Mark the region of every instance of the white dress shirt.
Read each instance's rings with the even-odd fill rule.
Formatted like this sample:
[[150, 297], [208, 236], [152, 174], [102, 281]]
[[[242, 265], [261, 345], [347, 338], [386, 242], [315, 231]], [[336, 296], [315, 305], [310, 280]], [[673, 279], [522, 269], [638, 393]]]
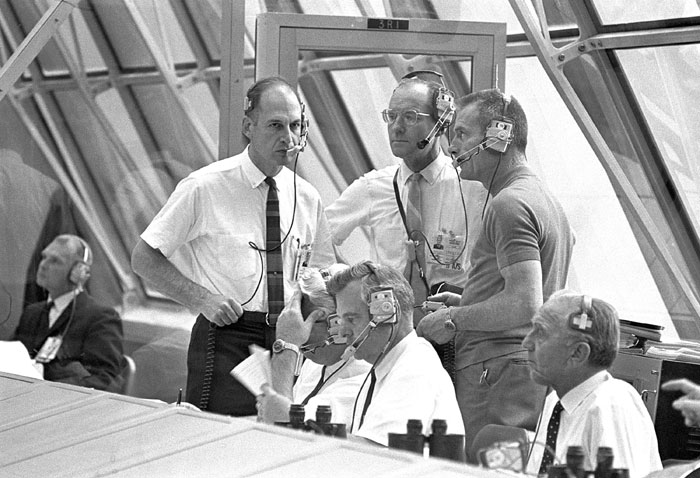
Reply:
[[[585, 454], [584, 469], [593, 471], [596, 466], [596, 455], [599, 446], [607, 446], [612, 448], [614, 456], [613, 468], [628, 468], [630, 478], [640, 478], [662, 468], [654, 427], [648, 412], [636, 390], [629, 383], [614, 378], [606, 371], [601, 371], [567, 393], [561, 400], [564, 409], [561, 414], [554, 464], [565, 464], [568, 446], [582, 446]], [[527, 466], [527, 474], [537, 474], [541, 463], [547, 432], [547, 424], [556, 403], [560, 399], [554, 391], [547, 396], [534, 444]]]

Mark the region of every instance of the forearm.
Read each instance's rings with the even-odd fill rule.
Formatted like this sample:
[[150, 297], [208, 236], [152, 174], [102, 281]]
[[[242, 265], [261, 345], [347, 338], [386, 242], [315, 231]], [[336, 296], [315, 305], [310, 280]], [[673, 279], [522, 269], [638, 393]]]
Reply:
[[185, 277], [161, 252], [152, 248], [141, 239], [132, 252], [132, 267], [135, 273], [147, 281], [150, 286], [196, 313], [203, 312], [212, 294], [209, 290]]
[[271, 360], [272, 382], [272, 388], [278, 393], [292, 401], [293, 398], [294, 373], [297, 359], [296, 353], [290, 350], [285, 350], [281, 352], [273, 355]]
[[467, 306], [452, 307], [451, 317], [458, 331], [478, 331], [491, 332], [502, 331], [528, 325], [541, 304], [543, 299], [538, 300], [534, 297], [526, 295], [514, 296], [503, 291], [486, 300]]

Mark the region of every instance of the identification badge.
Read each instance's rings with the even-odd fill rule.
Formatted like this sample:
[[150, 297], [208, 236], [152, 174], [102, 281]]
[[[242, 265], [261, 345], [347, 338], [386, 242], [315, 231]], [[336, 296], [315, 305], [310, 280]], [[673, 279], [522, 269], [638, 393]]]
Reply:
[[464, 235], [456, 235], [451, 232], [439, 231], [435, 235], [431, 245], [434, 254], [437, 260], [431, 256], [429, 260], [440, 267], [453, 270], [462, 270], [462, 265], [459, 261], [464, 245]]
[[62, 344], [62, 336], [49, 336], [45, 341], [35, 358], [36, 362], [41, 363], [48, 363], [55, 359], [58, 351]]

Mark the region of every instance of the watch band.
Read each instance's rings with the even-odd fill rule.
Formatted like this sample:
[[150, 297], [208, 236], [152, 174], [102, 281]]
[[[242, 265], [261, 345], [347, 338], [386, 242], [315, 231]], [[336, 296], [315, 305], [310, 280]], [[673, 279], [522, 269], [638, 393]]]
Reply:
[[448, 312], [448, 316], [444, 323], [444, 328], [453, 332], [456, 332], [457, 330], [456, 324], [453, 321], [451, 316], [453, 307], [448, 307], [447, 312]]
[[272, 351], [276, 354], [283, 352], [284, 350], [288, 350], [293, 351], [296, 355], [296, 361], [294, 371], [294, 376], [299, 376], [304, 357], [297, 345], [287, 342], [281, 339], [277, 339], [273, 344]]

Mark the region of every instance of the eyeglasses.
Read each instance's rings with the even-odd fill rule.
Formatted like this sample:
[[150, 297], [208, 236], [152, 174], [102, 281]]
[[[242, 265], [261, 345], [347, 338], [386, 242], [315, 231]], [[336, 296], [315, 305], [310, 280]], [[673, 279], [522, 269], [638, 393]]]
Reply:
[[391, 109], [386, 109], [382, 111], [382, 117], [384, 121], [388, 124], [393, 124], [397, 120], [400, 115], [405, 125], [413, 125], [417, 123], [419, 115], [420, 116], [430, 117], [430, 114], [422, 113], [415, 110], [409, 110], [399, 111]]

